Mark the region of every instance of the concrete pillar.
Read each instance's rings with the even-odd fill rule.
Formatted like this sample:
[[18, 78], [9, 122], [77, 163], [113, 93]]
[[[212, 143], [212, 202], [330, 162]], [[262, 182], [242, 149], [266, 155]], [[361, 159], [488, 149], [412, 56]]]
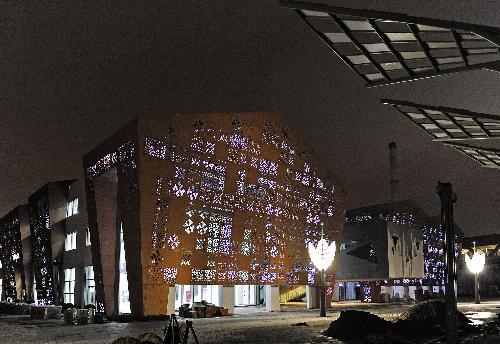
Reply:
[[266, 310], [269, 311], [280, 311], [280, 295], [279, 286], [274, 286], [266, 285], [265, 288], [265, 296]]
[[176, 290], [175, 286], [169, 286], [168, 291], [167, 313], [167, 315], [170, 315], [175, 313], [175, 302]]
[[222, 289], [222, 306], [227, 309], [228, 309], [228, 314], [232, 315], [233, 313], [234, 315], [234, 286], [223, 286]]
[[314, 286], [308, 286], [310, 285], [306, 286], [306, 305], [308, 309], [318, 308], [319, 306], [319, 301], [318, 303], [319, 297], [319, 288]]
[[386, 293], [386, 302], [392, 302], [393, 298], [394, 300], [393, 291], [393, 287], [391, 286], [387, 286], [385, 287]]
[[409, 286], [405, 285], [403, 287], [403, 298], [406, 302], [407, 301], [410, 299], [409, 289]]
[[325, 285], [325, 307], [328, 308], [332, 307], [333, 295], [332, 293], [332, 295], [328, 295], [326, 289], [327, 291], [327, 287]]
[[340, 288], [338, 283], [335, 283], [332, 296], [332, 301], [336, 302], [340, 300]]
[[211, 285], [213, 286], [208, 286], [208, 287], [210, 291], [210, 302], [219, 307], [223, 306], [222, 305], [222, 285]]

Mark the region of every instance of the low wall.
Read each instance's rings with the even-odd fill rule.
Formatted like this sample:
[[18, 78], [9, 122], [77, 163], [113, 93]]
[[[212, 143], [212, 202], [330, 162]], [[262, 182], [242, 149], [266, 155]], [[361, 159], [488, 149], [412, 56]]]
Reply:
[[18, 303], [0, 302], [0, 314], [4, 314], [23, 315], [29, 315], [30, 313], [30, 309], [31, 305], [23, 303]]

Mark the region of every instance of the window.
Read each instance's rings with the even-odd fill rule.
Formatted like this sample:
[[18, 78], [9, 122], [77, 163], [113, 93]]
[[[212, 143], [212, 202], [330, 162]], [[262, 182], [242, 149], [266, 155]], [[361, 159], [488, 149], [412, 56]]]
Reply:
[[78, 214], [78, 197], [67, 203], [67, 217]]
[[33, 274], [33, 285], [32, 289], [33, 295], [33, 299], [36, 305], [38, 305], [37, 291], [36, 286], [36, 281], [35, 274]]
[[84, 245], [88, 246], [91, 246], [91, 239], [90, 234], [90, 230], [87, 226], [86, 231], [86, 239], [85, 243], [87, 243]]
[[131, 313], [130, 304], [129, 293], [127, 272], [126, 263], [124, 244], [123, 235], [123, 224], [121, 224], [120, 239], [119, 271], [119, 313]]
[[75, 277], [75, 268], [64, 269], [64, 274], [65, 278], [64, 281], [64, 303], [69, 303], [74, 304], [74, 299]]
[[74, 233], [70, 233], [66, 234], [65, 239], [65, 251], [69, 251], [77, 249], [76, 248], [76, 232], [72, 232]]
[[3, 279], [0, 278], [0, 300], [2, 300], [3, 284]]
[[96, 305], [95, 296], [95, 288], [94, 273], [93, 266], [91, 265], [89, 266], [85, 266], [85, 284], [84, 301], [85, 305], [90, 304]]

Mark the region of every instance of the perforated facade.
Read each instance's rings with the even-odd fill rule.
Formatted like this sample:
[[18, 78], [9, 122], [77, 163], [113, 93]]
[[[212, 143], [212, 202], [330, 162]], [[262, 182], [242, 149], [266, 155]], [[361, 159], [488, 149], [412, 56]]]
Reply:
[[[116, 287], [116, 233], [123, 227], [125, 252], [132, 314], [160, 314], [165, 312], [169, 284], [210, 284], [227, 285], [250, 284], [285, 285], [294, 284], [318, 284], [319, 280], [307, 254], [307, 243], [319, 240], [322, 221], [328, 240], [338, 240], [343, 220], [343, 193], [330, 174], [286, 127], [278, 115], [269, 113], [178, 115], [159, 118], [139, 117], [84, 157], [87, 186], [87, 195], [98, 305], [108, 313], [117, 311]], [[333, 277], [333, 267], [329, 273], [330, 281]]]
[[3, 282], [2, 299], [12, 302], [21, 299], [26, 290], [24, 276], [23, 257], [23, 253], [21, 235], [21, 223], [26, 213], [25, 207], [20, 206], [10, 212], [0, 220], [0, 256], [2, 264]]

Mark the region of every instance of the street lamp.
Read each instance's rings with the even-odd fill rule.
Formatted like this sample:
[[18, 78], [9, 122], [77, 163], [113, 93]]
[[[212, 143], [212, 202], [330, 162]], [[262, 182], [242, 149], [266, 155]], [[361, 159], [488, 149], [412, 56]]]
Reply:
[[475, 303], [478, 304], [480, 303], [479, 277], [479, 273], [483, 270], [485, 262], [485, 255], [481, 250], [476, 250], [476, 246], [474, 241], [474, 253], [471, 259], [468, 254], [465, 254], [465, 261], [468, 268], [471, 272], [475, 274]]
[[323, 223], [321, 223], [322, 232], [321, 233], [321, 240], [317, 243], [316, 247], [311, 243], [308, 244], [308, 249], [311, 260], [315, 266], [321, 273], [320, 300], [320, 317], [326, 317], [325, 292], [325, 272], [332, 263], [334, 259], [335, 255], [336, 247], [335, 240], [330, 245], [323, 237]]

